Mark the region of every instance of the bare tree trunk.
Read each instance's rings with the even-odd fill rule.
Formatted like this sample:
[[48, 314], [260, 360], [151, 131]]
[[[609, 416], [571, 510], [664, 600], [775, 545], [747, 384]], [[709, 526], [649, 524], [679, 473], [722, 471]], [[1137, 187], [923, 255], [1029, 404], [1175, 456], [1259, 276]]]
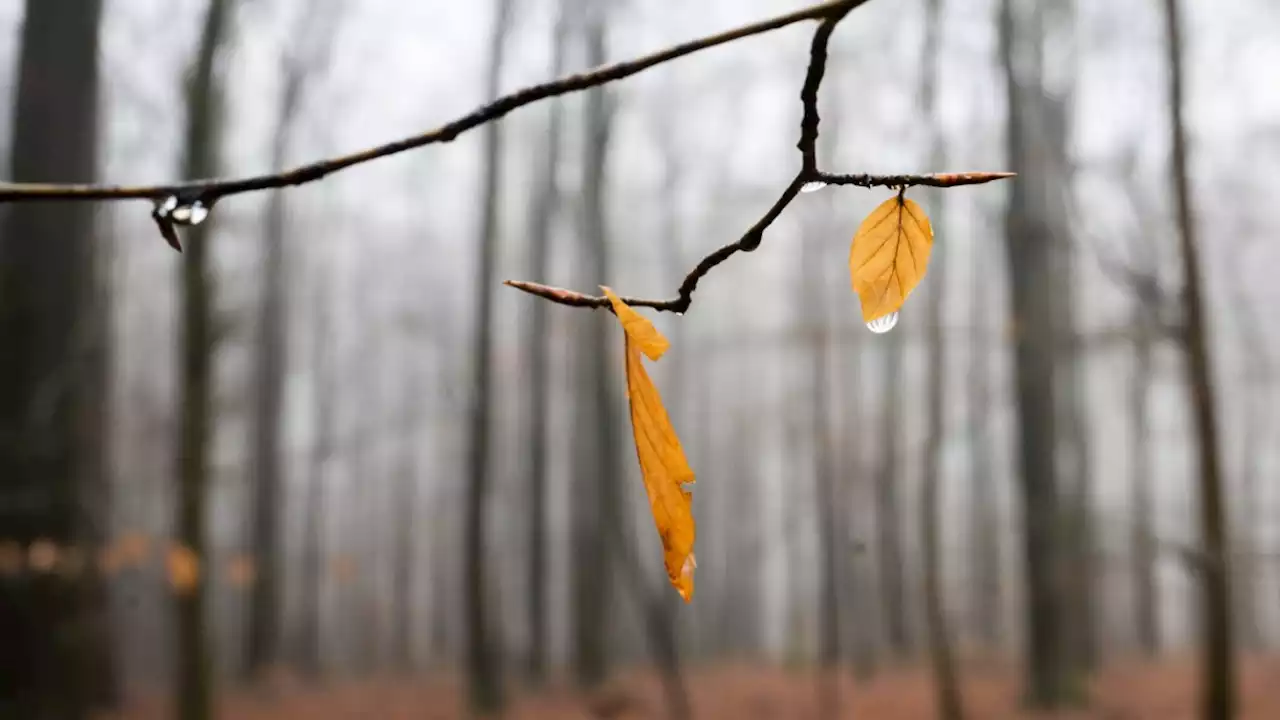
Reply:
[[1133, 582], [1134, 619], [1139, 647], [1149, 659], [1159, 653], [1161, 643], [1160, 622], [1160, 597], [1157, 591], [1153, 483], [1148, 397], [1153, 369], [1152, 355], [1153, 351], [1152, 330], [1146, 309], [1139, 307], [1134, 310], [1134, 351], [1129, 403], [1133, 437], [1132, 442], [1133, 461], [1131, 467], [1131, 542], [1134, 555]]
[[334, 389], [331, 356], [326, 348], [330, 337], [330, 312], [325, 293], [328, 283], [323, 275], [313, 279], [313, 297], [311, 307], [316, 317], [312, 333], [311, 359], [315, 390], [314, 419], [315, 437], [311, 451], [310, 468], [305, 505], [303, 563], [301, 585], [302, 608], [300, 612], [303, 626], [300, 648], [300, 664], [304, 673], [313, 680], [319, 678], [323, 669], [323, 644], [322, 601], [325, 589], [323, 571], [325, 554], [324, 521], [326, 509], [327, 465], [333, 453]]
[[1239, 467], [1240, 479], [1235, 508], [1237, 542], [1233, 553], [1238, 560], [1233, 570], [1235, 631], [1240, 645], [1246, 649], [1256, 651], [1264, 649], [1265, 629], [1258, 601], [1259, 577], [1262, 566], [1259, 529], [1263, 524], [1261, 510], [1266, 504], [1259, 491], [1259, 481], [1262, 477], [1266, 444], [1271, 435], [1272, 409], [1267, 390], [1273, 373], [1263, 325], [1241, 284], [1230, 285], [1230, 301], [1235, 309], [1244, 359], [1241, 369], [1245, 386], [1244, 413], [1242, 424]]
[[1058, 585], [1060, 560], [1058, 545], [1059, 506], [1055, 446], [1053, 303], [1049, 290], [1052, 285], [1052, 254], [1041, 200], [1029, 178], [1040, 176], [1041, 168], [1030, 167], [1033, 148], [1029, 147], [1024, 109], [1028, 104], [1014, 59], [1015, 26], [1012, 0], [1002, 0], [999, 18], [1000, 53], [1006, 84], [1008, 166], [1021, 177], [1011, 185], [1006, 219], [1005, 242], [1011, 293], [1010, 323], [1013, 330], [1018, 425], [1020, 429], [1019, 465], [1023, 503], [1023, 556], [1025, 579], [1026, 702], [1034, 708], [1055, 709], [1068, 700], [1061, 642], [1061, 624], [1064, 618]]
[[882, 358], [884, 377], [883, 419], [879, 424], [885, 440], [881, 445], [880, 463], [875, 480], [878, 575], [881, 598], [881, 612], [890, 652], [898, 660], [904, 659], [912, 649], [908, 621], [908, 605], [904, 583], [905, 563], [901, 517], [899, 457], [902, 451], [902, 431], [904, 332], [889, 332], [885, 338], [885, 346]]
[[[251, 589], [244, 670], [248, 678], [258, 677], [278, 656], [278, 622], [280, 614], [280, 500], [283, 470], [281, 466], [280, 443], [287, 345], [286, 271], [285, 242], [287, 210], [283, 191], [272, 192], [268, 202], [263, 235], [264, 251], [257, 355], [255, 405], [252, 439], [254, 492], [251, 532], [251, 546], [256, 568], [256, 580]], [[272, 168], [283, 168], [302, 90], [302, 75], [297, 71], [286, 76], [280, 102], [280, 114], [272, 147]]]
[[991, 270], [990, 255], [980, 242], [974, 246], [971, 294], [972, 322], [976, 332], [971, 353], [971, 365], [967, 375], [970, 392], [970, 403], [967, 434], [971, 455], [971, 484], [968, 507], [971, 560], [974, 575], [969, 602], [978, 637], [987, 649], [995, 649], [1000, 643], [1000, 620], [1003, 614], [1001, 575], [1002, 548], [999, 539], [998, 497], [992, 457], [989, 418], [992, 396], [990, 388], [991, 372], [986, 336], [991, 300], [988, 277]]
[[421, 431], [422, 399], [425, 395], [422, 379], [423, 368], [418, 367], [419, 361], [414, 359], [406, 363], [404, 405], [401, 413], [399, 453], [392, 524], [394, 534], [392, 564], [392, 603], [393, 633], [391, 639], [391, 658], [394, 667], [403, 672], [413, 671], [413, 597], [415, 530], [418, 524], [418, 437]]
[[[529, 439], [528, 469], [530, 502], [528, 589], [529, 645], [526, 668], [527, 679], [536, 684], [541, 683], [546, 675], [547, 621], [547, 577], [549, 565], [547, 555], [547, 448], [550, 441], [546, 425], [549, 382], [548, 362], [549, 352], [547, 303], [531, 303], [530, 316], [524, 343], [529, 371], [526, 429]], [[545, 140], [538, 151], [538, 183], [530, 220], [529, 277], [537, 279], [546, 278], [549, 266], [549, 249], [553, 223], [560, 196], [557, 184], [563, 131], [563, 105], [553, 99], [549, 105]], [[560, 0], [559, 13], [553, 35], [553, 54], [551, 75], [558, 78], [564, 73], [570, 14], [572, 10], [572, 0]]]
[[[99, 546], [109, 492], [105, 415], [109, 329], [104, 277], [95, 235], [93, 208], [87, 205], [24, 204], [5, 207], [0, 233], [0, 538], [25, 545], [39, 538], [93, 552]], [[81, 717], [114, 701], [115, 688], [104, 583], [98, 574], [86, 571], [73, 579], [50, 574], [0, 581], [0, 717], [27, 718]], [[9, 177], [18, 182], [92, 182], [97, 171], [100, 0], [27, 0], [21, 34]]]
[[[577, 680], [586, 687], [596, 686], [607, 676], [609, 668], [608, 646], [613, 578], [610, 564], [612, 535], [604, 525], [609, 517], [621, 517], [617, 469], [620, 452], [615, 396], [618, 386], [613, 380], [613, 321], [607, 314], [593, 313], [588, 322], [584, 356], [586, 367], [583, 387], [590, 396], [588, 402], [594, 422], [594, 449], [583, 449], [583, 461], [589, 455], [593, 461], [580, 467], [577, 496], [585, 501], [575, 512], [575, 523], [580, 523], [574, 549], [583, 557], [575, 563], [576, 663]], [[613, 108], [609, 92], [601, 87], [585, 92], [581, 232], [586, 266], [599, 282], [607, 282], [610, 272], [607, 227], [605, 208], [608, 150], [611, 137]], [[591, 68], [606, 62], [607, 8], [598, 2], [586, 10], [585, 27], [586, 63]]]
[[[465, 522], [465, 602], [467, 635], [467, 660], [471, 706], [479, 714], [498, 712], [503, 704], [499, 645], [495, 639], [496, 618], [491, 614], [486, 575], [485, 506], [488, 498], [490, 441], [492, 324], [499, 234], [499, 211], [503, 140], [500, 123], [488, 123], [483, 130], [483, 183], [476, 285], [476, 311], [473, 352], [475, 383], [471, 403]], [[512, 10], [512, 0], [496, 0], [490, 39], [486, 97], [492, 99], [498, 97]]]
[[[1095, 623], [1096, 605], [1094, 502], [1089, 435], [1086, 422], [1088, 392], [1086, 362], [1076, 325], [1077, 250], [1068, 205], [1074, 174], [1070, 152], [1073, 111], [1076, 92], [1074, 76], [1058, 94], [1046, 91], [1043, 66], [1035, 97], [1036, 139], [1031, 142], [1038, 162], [1043, 163], [1044, 216], [1052, 248], [1053, 329], [1058, 347], [1067, 348], [1055, 356], [1055, 398], [1059, 451], [1057, 459], [1063, 498], [1060, 531], [1062, 586], [1069, 601], [1063, 604], [1062, 644], [1070, 694], [1084, 699], [1083, 675], [1095, 667], [1098, 653]], [[1037, 56], [1042, 55], [1044, 43], [1051, 42], [1066, 50], [1068, 66], [1076, 65], [1075, 2], [1068, 0], [1035, 8]]]
[[[839, 535], [837, 513], [839, 509], [835, 499], [833, 463], [831, 457], [828, 397], [828, 350], [825, 308], [826, 284], [817, 246], [819, 234], [811, 232], [804, 245], [801, 310], [807, 310], [813, 330], [810, 351], [810, 385], [811, 435], [814, 451], [815, 505], [819, 536], [820, 569], [817, 613], [819, 626], [819, 718], [834, 718], [840, 715], [837, 668], [840, 660], [837, 543]], [[822, 225], [826, 226], [828, 218], [824, 215]]]
[[1202, 276], [1189, 176], [1187, 139], [1183, 116], [1185, 109], [1182, 36], [1178, 0], [1165, 0], [1170, 117], [1169, 129], [1172, 148], [1171, 175], [1181, 253], [1185, 315], [1183, 336], [1186, 352], [1186, 367], [1200, 461], [1199, 490], [1199, 514], [1202, 548], [1207, 560], [1202, 568], [1202, 696], [1201, 717], [1207, 720], [1228, 720], [1236, 713], [1236, 676], [1230, 615], [1231, 607], [1229, 535], [1224, 508], [1220, 452], [1211, 356], [1207, 337]]
[[[932, 284], [926, 308], [926, 336], [930, 360], [927, 390], [928, 421], [924, 452], [920, 513], [925, 614], [929, 639], [930, 661], [934, 682], [937, 716], [943, 720], [963, 720], [964, 710], [951, 645], [941, 573], [941, 517], [939, 513], [939, 488], [945, 425], [946, 367], [948, 360], [942, 333], [942, 314], [946, 288], [946, 266], [941, 263], [946, 240], [934, 243], [932, 262]], [[938, 68], [940, 50], [941, 0], [925, 0], [925, 25], [922, 62], [921, 117], [930, 124], [930, 168], [942, 167], [943, 150], [935, 112]], [[932, 191], [929, 207], [939, 216], [943, 210], [940, 193]]]
[[[202, 571], [193, 587], [177, 592], [175, 709], [182, 720], [206, 720], [214, 716], [212, 683], [213, 649], [206, 625], [208, 587], [206, 516], [209, 465], [208, 458], [213, 425], [212, 406], [212, 370], [216, 339], [213, 323], [213, 281], [210, 275], [210, 223], [191, 227], [183, 256], [181, 291], [182, 295], [179, 386], [181, 410], [181, 433], [177, 459], [179, 478], [175, 532], [178, 542], [192, 552]], [[229, 23], [232, 0], [210, 0], [187, 86], [187, 120], [182, 174], [188, 178], [205, 178], [217, 175], [218, 128], [221, 122], [221, 93], [214, 65]]]

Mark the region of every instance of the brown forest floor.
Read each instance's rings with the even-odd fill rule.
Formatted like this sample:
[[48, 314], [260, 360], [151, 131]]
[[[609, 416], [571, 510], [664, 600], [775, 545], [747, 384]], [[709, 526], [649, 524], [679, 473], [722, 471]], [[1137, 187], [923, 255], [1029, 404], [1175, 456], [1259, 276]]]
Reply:
[[[1013, 720], [1050, 717], [1060, 720], [1187, 720], [1194, 719], [1197, 685], [1194, 665], [1187, 661], [1172, 661], [1158, 665], [1114, 665], [1100, 675], [1091, 688], [1092, 705], [1089, 709], [1052, 715], [1033, 715], [1018, 711], [1016, 675], [1003, 670], [966, 668], [964, 693], [969, 720]], [[439, 678], [423, 680], [371, 680], [314, 688], [287, 681], [278, 682], [270, 692], [232, 692], [220, 698], [218, 717], [230, 720], [374, 718], [378, 720], [451, 720], [465, 717], [463, 687], [455, 680]], [[774, 718], [816, 719], [816, 677], [812, 674], [772, 669], [727, 666], [688, 671], [686, 679], [697, 720], [768, 720]], [[666, 717], [660, 686], [652, 675], [637, 673], [619, 678], [590, 699], [564, 691], [517, 695], [505, 717], [514, 720], [656, 719]], [[842, 717], [875, 720], [932, 719], [932, 693], [928, 675], [920, 668], [881, 673], [869, 681], [857, 682], [846, 674], [841, 680]], [[1241, 720], [1280, 720], [1280, 658], [1247, 660], [1242, 667]], [[159, 720], [165, 717], [163, 704], [145, 701], [112, 720]]]

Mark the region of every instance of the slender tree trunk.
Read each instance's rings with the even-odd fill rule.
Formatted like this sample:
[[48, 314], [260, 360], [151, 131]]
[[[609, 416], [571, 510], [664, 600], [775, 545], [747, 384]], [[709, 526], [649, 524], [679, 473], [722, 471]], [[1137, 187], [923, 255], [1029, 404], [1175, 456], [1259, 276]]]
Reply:
[[413, 618], [414, 540], [418, 514], [418, 438], [421, 434], [421, 400], [425, 395], [421, 375], [424, 370], [411, 360], [404, 374], [406, 390], [400, 426], [402, 437], [399, 443], [399, 465], [397, 473], [392, 525], [394, 534], [392, 565], [392, 603], [393, 633], [391, 639], [392, 664], [398, 670], [407, 673], [414, 669], [413, 649], [414, 627]]
[[[1059, 94], [1044, 90], [1043, 58], [1036, 62], [1042, 68], [1035, 98], [1036, 138], [1031, 144], [1039, 162], [1043, 162], [1044, 216], [1052, 248], [1053, 327], [1057, 345], [1067, 350], [1055, 354], [1055, 399], [1059, 451], [1057, 459], [1063, 498], [1059, 523], [1062, 579], [1065, 601], [1061, 642], [1070, 693], [1083, 699], [1083, 676], [1096, 666], [1097, 656], [1094, 506], [1089, 435], [1086, 421], [1088, 394], [1087, 354], [1082, 352], [1077, 329], [1076, 295], [1078, 285], [1077, 250], [1067, 201], [1073, 183], [1074, 171], [1070, 154], [1073, 111], [1076, 93], [1074, 75]], [[1076, 65], [1075, 1], [1067, 0], [1035, 8], [1037, 56], [1042, 55], [1046, 41], [1065, 49], [1068, 65]]]
[[967, 434], [971, 455], [971, 484], [968, 507], [971, 560], [974, 575], [969, 603], [978, 638], [988, 650], [995, 649], [1000, 643], [1001, 618], [1003, 613], [1001, 578], [1001, 548], [999, 537], [998, 497], [992, 457], [989, 419], [992, 396], [990, 388], [990, 365], [986, 340], [990, 305], [989, 278], [991, 271], [991, 258], [981, 242], [974, 246], [971, 293], [972, 323], [978, 338], [973, 341], [970, 369], [967, 375], [970, 392], [970, 403]]
[[[500, 123], [489, 123], [483, 130], [483, 179], [476, 286], [476, 323], [473, 337], [474, 389], [471, 403], [465, 522], [465, 602], [467, 635], [467, 660], [471, 706], [478, 714], [497, 712], [504, 705], [495, 618], [491, 612], [487, 580], [485, 513], [489, 485], [492, 326], [499, 233], [499, 209], [503, 147]], [[496, 0], [490, 38], [486, 98], [497, 98], [505, 61], [507, 37], [511, 20], [512, 0]]]
[[1238, 513], [1240, 528], [1235, 552], [1238, 567], [1234, 568], [1235, 588], [1235, 631], [1241, 647], [1250, 651], [1258, 651], [1264, 648], [1264, 629], [1257, 602], [1259, 555], [1258, 528], [1262, 521], [1259, 510], [1262, 505], [1259, 489], [1264, 442], [1267, 435], [1270, 408], [1265, 399], [1265, 385], [1255, 384], [1266, 377], [1248, 371], [1246, 378], [1248, 397], [1246, 404], [1244, 428], [1242, 432]]
[[1236, 636], [1241, 647], [1251, 651], [1259, 651], [1265, 648], [1265, 631], [1264, 618], [1258, 602], [1259, 578], [1263, 567], [1261, 554], [1260, 529], [1264, 524], [1261, 508], [1265, 507], [1265, 499], [1260, 495], [1259, 482], [1263, 476], [1267, 441], [1271, 435], [1272, 405], [1269, 401], [1268, 391], [1272, 373], [1268, 347], [1262, 324], [1242, 286], [1233, 283], [1228, 297], [1236, 310], [1243, 358], [1241, 365], [1245, 394], [1240, 445], [1239, 486], [1235, 496], [1234, 512], [1237, 541], [1233, 554], [1238, 559], [1233, 569], [1235, 608], [1234, 616]]
[[1041, 710], [1058, 707], [1068, 699], [1061, 644], [1061, 624], [1064, 618], [1058, 585], [1060, 560], [1056, 531], [1060, 517], [1055, 454], [1053, 300], [1048, 289], [1052, 286], [1052, 255], [1042, 205], [1033, 185], [1042, 168], [1029, 167], [1033, 148], [1029, 147], [1023, 110], [1028, 104], [1014, 59], [1014, 15], [1011, 0], [1002, 0], [999, 19], [999, 46], [1006, 84], [1008, 167], [1021, 176], [1011, 185], [1006, 219], [1005, 242], [1011, 293], [1010, 322], [1013, 331], [1017, 418], [1020, 433], [1018, 457], [1023, 503], [1023, 556], [1025, 580], [1026, 703]]
[[[589, 395], [583, 408], [594, 418], [594, 433], [582, 432], [583, 440], [593, 439], [593, 448], [580, 448], [581, 460], [592, 459], [579, 467], [577, 496], [585, 502], [575, 510], [576, 531], [575, 550], [582, 558], [575, 562], [575, 633], [575, 669], [579, 683], [590, 688], [602, 682], [609, 672], [608, 646], [613, 579], [610, 564], [612, 535], [604, 525], [610, 517], [621, 517], [617, 471], [620, 449], [615, 398], [618, 388], [610, 371], [617, 356], [614, 321], [607, 314], [595, 313], [588, 320], [583, 357], [586, 364], [583, 388]], [[581, 228], [585, 264], [598, 283], [608, 282], [610, 270], [605, 202], [608, 152], [612, 127], [612, 102], [608, 89], [594, 88], [585, 93]], [[596, 3], [585, 9], [586, 64], [591, 68], [606, 62], [606, 3]]]
[[[105, 416], [109, 328], [92, 206], [36, 204], [6, 206], [0, 232], [0, 538], [23, 545], [41, 539], [95, 553], [106, 517], [109, 488]], [[53, 573], [0, 580], [0, 718], [78, 718], [113, 701], [115, 692], [104, 584], [101, 577], [88, 571], [72, 578]], [[21, 32], [9, 178], [29, 182], [92, 182], [97, 172], [98, 66], [100, 0], [27, 0]]]
[[902, 451], [903, 399], [904, 332], [890, 332], [884, 339], [883, 367], [884, 377], [883, 419], [880, 426], [884, 439], [880, 453], [880, 462], [875, 479], [875, 494], [879, 584], [881, 595], [881, 614], [891, 654], [901, 662], [911, 650], [908, 620], [908, 603], [904, 583], [905, 563], [901, 518], [899, 457]]
[[[212, 366], [216, 340], [213, 324], [213, 280], [210, 274], [210, 222], [193, 227], [187, 235], [182, 263], [180, 373], [181, 432], [178, 459], [179, 484], [175, 528], [177, 542], [192, 552], [202, 572], [192, 587], [177, 591], [176, 668], [175, 708], [181, 720], [206, 720], [214, 716], [212, 683], [213, 647], [206, 625], [209, 583], [206, 508], [208, 489], [209, 453], [212, 431]], [[214, 67], [217, 54], [224, 40], [231, 12], [231, 0], [210, 0], [191, 73], [188, 79], [187, 109], [183, 177], [208, 178], [217, 175], [218, 128], [221, 121], [221, 94]]]
[[[549, 435], [546, 425], [549, 389], [549, 352], [547, 303], [533, 302], [530, 308], [530, 316], [524, 344], [529, 372], [526, 429], [529, 439], [528, 467], [530, 503], [528, 587], [528, 618], [530, 643], [526, 663], [526, 676], [532, 683], [539, 684], [545, 679], [547, 659], [547, 577], [549, 566], [547, 554], [547, 451]], [[530, 220], [529, 276], [538, 281], [548, 274], [551, 233], [559, 199], [557, 180], [559, 170], [563, 129], [563, 106], [558, 100], [552, 100], [549, 105], [545, 140], [538, 151], [538, 183]], [[570, 15], [572, 11], [572, 0], [561, 0], [553, 38], [552, 77], [558, 78], [564, 73]]]
[[[810, 351], [810, 424], [814, 455], [814, 510], [818, 525], [819, 545], [819, 582], [817, 615], [818, 619], [820, 672], [818, 678], [819, 718], [834, 718], [840, 715], [837, 668], [840, 662], [837, 542], [840, 534], [838, 519], [830, 435], [829, 410], [826, 400], [828, 393], [828, 347], [825, 308], [826, 284], [817, 246], [820, 234], [811, 231], [804, 244], [803, 274], [801, 278], [802, 311], [806, 313], [813, 329]], [[827, 218], [824, 214], [822, 226], [826, 225]]]
[[[252, 439], [254, 488], [251, 545], [257, 573], [251, 591], [244, 668], [247, 677], [256, 678], [278, 659], [281, 557], [280, 518], [283, 469], [280, 448], [287, 345], [286, 271], [285, 242], [287, 210], [283, 191], [272, 192], [267, 206], [263, 236], [264, 248], [257, 353], [255, 407]], [[295, 72], [286, 77], [280, 103], [280, 114], [272, 146], [272, 168], [284, 167], [302, 88], [302, 75]]]
[[1137, 307], [1134, 313], [1135, 341], [1129, 403], [1132, 428], [1131, 502], [1131, 542], [1133, 553], [1133, 580], [1134, 624], [1140, 649], [1150, 659], [1160, 652], [1160, 597], [1157, 591], [1153, 480], [1148, 398], [1153, 368], [1152, 356], [1153, 350], [1152, 336], [1146, 310]]
[[1205, 720], [1229, 720], [1236, 712], [1236, 678], [1230, 615], [1231, 607], [1229, 536], [1225, 512], [1212, 363], [1207, 332], [1202, 274], [1188, 166], [1188, 145], [1183, 117], [1185, 109], [1182, 34], [1177, 0], [1165, 0], [1170, 117], [1169, 130], [1172, 148], [1171, 177], [1181, 252], [1185, 317], [1183, 336], [1186, 352], [1186, 366], [1200, 463], [1199, 486], [1199, 515], [1202, 549], [1207, 560], [1202, 569], [1202, 696], [1201, 717]]
[[[963, 720], [964, 712], [951, 645], [941, 573], [941, 517], [939, 513], [939, 487], [945, 426], [946, 369], [948, 360], [942, 330], [942, 313], [946, 290], [946, 266], [942, 263], [945, 240], [933, 243], [932, 286], [929, 292], [925, 323], [930, 361], [927, 388], [928, 419], [924, 453], [920, 515], [923, 560], [925, 617], [929, 639], [930, 661], [934, 682], [937, 716], [943, 720]], [[943, 151], [935, 111], [936, 100], [942, 0], [925, 0], [925, 26], [922, 63], [921, 116], [931, 127], [930, 168], [942, 167]], [[943, 209], [940, 193], [932, 191], [929, 207], [940, 216]]]
[[305, 503], [303, 564], [301, 587], [302, 606], [301, 611], [303, 629], [300, 646], [300, 664], [304, 673], [313, 680], [319, 678], [323, 669], [323, 641], [322, 602], [325, 592], [323, 573], [325, 553], [324, 538], [324, 519], [326, 510], [327, 464], [332, 455], [334, 414], [333, 402], [334, 388], [330, 355], [326, 347], [330, 337], [330, 312], [325, 294], [328, 284], [323, 277], [317, 277], [314, 282], [312, 310], [315, 314], [315, 323], [312, 332], [311, 360], [315, 391], [314, 418], [315, 436], [311, 450], [310, 469]]

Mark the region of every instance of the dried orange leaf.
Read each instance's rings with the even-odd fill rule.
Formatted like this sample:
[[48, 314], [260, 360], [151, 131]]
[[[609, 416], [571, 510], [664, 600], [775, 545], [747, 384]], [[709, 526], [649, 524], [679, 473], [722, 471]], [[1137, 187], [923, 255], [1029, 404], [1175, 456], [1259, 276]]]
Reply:
[[869, 322], [899, 310], [911, 292], [925, 276], [933, 241], [933, 232], [928, 218], [918, 204], [898, 194], [878, 206], [863, 222], [854, 236], [850, 252], [849, 263], [853, 289], [860, 297], [864, 322]]
[[659, 360], [669, 347], [669, 342], [653, 325], [649, 320], [624, 303], [610, 288], [601, 285], [601, 289], [609, 300], [628, 338], [636, 343], [640, 351], [654, 361]]
[[649, 321], [630, 308], [607, 288], [602, 288], [612, 304], [625, 332], [626, 376], [635, 444], [643, 478], [655, 523], [664, 548], [664, 564], [671, 582], [686, 603], [691, 601], [694, 588], [693, 572], [696, 565], [693, 549], [696, 532], [692, 509], [692, 494], [687, 488], [695, 479], [657, 390], [644, 367], [641, 352], [656, 360], [667, 348], [668, 343]]

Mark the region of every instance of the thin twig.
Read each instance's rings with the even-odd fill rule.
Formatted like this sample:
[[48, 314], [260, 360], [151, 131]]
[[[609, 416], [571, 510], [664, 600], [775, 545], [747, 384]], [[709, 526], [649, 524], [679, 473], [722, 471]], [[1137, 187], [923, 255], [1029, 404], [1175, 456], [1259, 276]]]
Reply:
[[866, 188], [878, 187], [901, 188], [920, 186], [943, 188], [981, 184], [1014, 177], [1017, 173], [1007, 172], [981, 172], [943, 173], [919, 175], [879, 175], [859, 174], [845, 175], [817, 172], [813, 174], [818, 181], [830, 185], [849, 185]]

